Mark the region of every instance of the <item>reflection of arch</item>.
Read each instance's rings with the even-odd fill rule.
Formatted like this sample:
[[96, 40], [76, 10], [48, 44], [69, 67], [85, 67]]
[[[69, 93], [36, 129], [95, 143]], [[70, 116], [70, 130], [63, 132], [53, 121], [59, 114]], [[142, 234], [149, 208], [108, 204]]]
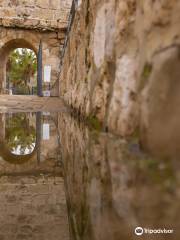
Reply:
[[37, 57], [37, 54], [38, 50], [28, 41], [24, 39], [20, 38], [18, 39], [13, 39], [7, 42], [1, 47], [0, 52], [0, 93], [4, 92], [3, 91], [3, 88], [5, 88], [6, 78], [6, 65], [8, 58], [9, 55], [11, 51], [15, 50], [17, 48], [26, 48], [30, 49], [34, 51]]
[[[5, 136], [6, 135], [2, 134], [0, 136], [2, 140], [0, 140], [0, 157], [4, 158], [2, 159], [12, 164], [22, 164], [28, 162], [26, 161], [30, 161], [37, 153], [37, 160], [39, 163], [40, 157], [40, 153], [41, 131], [41, 113], [39, 112], [37, 113], [36, 114], [36, 139], [35, 146], [33, 150], [34, 151], [29, 154], [23, 155], [16, 155], [12, 153], [7, 145], [4, 140], [5, 140]], [[4, 114], [0, 114], [0, 122], [1, 124], [4, 122], [3, 115]], [[5, 124], [4, 127], [5, 129]], [[2, 124], [1, 126], [3, 126]], [[3, 132], [4, 134], [4, 131]]]
[[37, 151], [37, 147], [35, 144], [35, 147], [32, 153], [25, 155], [16, 155], [12, 153], [9, 149], [9, 148], [4, 142], [0, 141], [0, 153], [2, 158], [6, 161], [13, 164], [21, 164], [26, 163], [26, 162], [31, 160], [33, 158]]

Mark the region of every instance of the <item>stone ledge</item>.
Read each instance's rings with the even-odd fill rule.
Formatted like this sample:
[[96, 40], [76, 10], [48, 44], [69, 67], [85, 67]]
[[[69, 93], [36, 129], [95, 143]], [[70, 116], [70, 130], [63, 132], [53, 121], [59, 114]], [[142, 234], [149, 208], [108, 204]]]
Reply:
[[36, 29], [42, 31], [54, 31], [65, 30], [67, 26], [67, 22], [62, 22], [54, 20], [47, 20], [32, 18], [11, 17], [2, 18], [1, 16], [0, 21], [0, 26], [12, 28], [16, 28], [31, 29]]
[[66, 111], [68, 110], [65, 105], [63, 100], [61, 98], [57, 97], [42, 97], [34, 96], [28, 95], [30, 96], [20, 95], [0, 95], [0, 111], [1, 113], [6, 112], [36, 112], [40, 111], [49, 112]]

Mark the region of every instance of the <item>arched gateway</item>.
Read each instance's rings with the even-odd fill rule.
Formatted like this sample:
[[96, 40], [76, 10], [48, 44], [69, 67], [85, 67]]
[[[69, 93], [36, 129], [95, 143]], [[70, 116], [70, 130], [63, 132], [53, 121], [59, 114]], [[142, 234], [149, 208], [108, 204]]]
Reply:
[[[11, 29], [1, 28], [1, 36], [4, 35], [4, 37], [1, 37], [0, 42], [0, 92], [1, 94], [5, 93], [7, 75], [6, 77], [6, 66], [10, 52], [16, 49], [17, 48], [28, 48], [34, 51], [37, 55], [40, 42], [42, 39], [42, 54], [43, 66], [51, 66], [51, 81], [50, 83], [52, 87], [58, 80], [58, 72], [59, 70], [57, 66], [59, 66], [59, 40], [55, 38], [53, 40], [54, 33], [50, 32], [46, 33], [41, 33], [32, 31], [24, 30], [15, 30]], [[58, 95], [58, 86], [56, 91], [55, 87], [52, 93], [54, 95]], [[44, 83], [45, 87], [46, 89], [46, 83]], [[43, 73], [43, 69], [42, 67], [42, 71]]]
[[[17, 48], [28, 48], [33, 50], [37, 55], [40, 42], [42, 40], [42, 70], [43, 76], [45, 71], [45, 67], [51, 70], [50, 83], [44, 83], [44, 90], [51, 88], [51, 96], [59, 96], [59, 88], [58, 83], [60, 59], [60, 53], [63, 43], [67, 25], [67, 20], [68, 18], [71, 1], [67, 1], [65, 2], [60, 0], [46, 1], [37, 1], [33, 0], [27, 3], [27, 1], [22, 1], [20, 9], [17, 1], [12, 1], [2, 0], [0, 3], [0, 11], [1, 15], [0, 20], [0, 94], [4, 93], [5, 88], [6, 84], [6, 65], [10, 52]], [[44, 75], [42, 78], [44, 79]]]
[[3, 46], [1, 47], [0, 52], [0, 93], [5, 93], [7, 78], [6, 67], [9, 55], [12, 51], [18, 48], [27, 48], [33, 50], [37, 56], [37, 47], [32, 43], [28, 40], [21, 38], [14, 38], [16, 39], [12, 39], [9, 41], [5, 42]]

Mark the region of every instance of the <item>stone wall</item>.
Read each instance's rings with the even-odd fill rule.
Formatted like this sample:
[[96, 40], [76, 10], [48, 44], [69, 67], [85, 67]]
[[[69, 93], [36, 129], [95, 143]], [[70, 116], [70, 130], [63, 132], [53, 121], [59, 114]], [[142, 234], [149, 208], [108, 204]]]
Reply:
[[[141, 132], [141, 141], [147, 148], [152, 150], [158, 141], [158, 148], [165, 149], [170, 138], [174, 139], [179, 142], [180, 133], [176, 131], [179, 120], [179, 112], [178, 108], [180, 99], [179, 90], [179, 78], [180, 72], [179, 68], [180, 18], [180, 4], [178, 0], [170, 1], [138, 1], [132, 0], [92, 1], [86, 0], [79, 3], [79, 5], [70, 35], [70, 39], [67, 47], [62, 71], [60, 79], [60, 92], [66, 102], [84, 116], [89, 116], [97, 118], [102, 124], [112, 132], [125, 136], [133, 134], [140, 128]], [[150, 144], [157, 138], [156, 143]], [[173, 151], [171, 146], [168, 151]], [[166, 121], [163, 121], [166, 116]], [[164, 129], [166, 129], [162, 136]]]
[[66, 52], [62, 74], [60, 80], [60, 91], [66, 102], [84, 115], [93, 116], [97, 117], [102, 123], [112, 131], [125, 135], [132, 133], [138, 121], [137, 95], [136, 88], [136, 72], [138, 45], [138, 40], [134, 33], [135, 25], [136, 1], [113, 1], [108, 2], [106, 1], [83, 1], [80, 5], [78, 9], [70, 36], [70, 38]]
[[0, 0], [0, 14], [1, 12], [0, 21], [0, 25], [7, 26], [12, 26], [28, 28], [29, 27], [49, 29], [53, 29], [64, 28], [66, 27], [68, 15], [72, 0], [30, 0]]

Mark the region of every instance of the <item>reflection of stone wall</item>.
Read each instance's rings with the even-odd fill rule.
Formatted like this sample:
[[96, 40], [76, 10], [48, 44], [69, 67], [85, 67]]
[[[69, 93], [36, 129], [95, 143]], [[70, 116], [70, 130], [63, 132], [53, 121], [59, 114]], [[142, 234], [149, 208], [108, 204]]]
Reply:
[[[143, 133], [142, 140], [142, 144], [153, 145], [148, 148], [153, 148], [157, 141], [158, 143], [159, 152], [170, 144], [170, 151], [176, 151], [170, 139], [175, 139], [178, 143], [176, 147], [179, 152], [179, 138], [180, 134], [178, 129], [179, 117], [179, 110], [177, 109], [179, 105], [179, 74], [180, 76], [179, 59], [180, 29], [179, 27], [180, 17], [180, 5], [178, 0], [170, 1], [155, 1], [151, 0], [147, 1], [124, 0], [114, 1], [92, 1], [84, 0], [81, 4], [77, 12], [66, 51], [62, 75], [60, 79], [60, 88], [61, 94], [69, 105], [75, 108], [83, 115], [95, 115], [100, 121], [105, 123], [111, 131], [123, 135], [129, 135], [135, 130], [137, 126], [141, 126]], [[165, 128], [166, 132], [162, 134]]]
[[5, 115], [4, 114], [0, 114], [0, 127], [1, 125], [0, 132], [0, 139], [4, 139], [5, 137]]
[[64, 171], [66, 187], [66, 193], [68, 197], [68, 206], [71, 222], [71, 230], [74, 235], [74, 239], [106, 240], [134, 239], [134, 228], [138, 226], [153, 228], [164, 227], [174, 228], [175, 234], [170, 239], [177, 239], [180, 237], [178, 216], [177, 212], [179, 208], [179, 172], [175, 170], [174, 166], [177, 166], [178, 162], [168, 162], [153, 158], [141, 152], [136, 138], [129, 141], [108, 134], [96, 132], [90, 132], [87, 127], [79, 123], [68, 115], [59, 114], [59, 130], [61, 138], [62, 152], [62, 157], [64, 165]]
[[62, 175], [62, 171], [61, 167], [59, 167], [57, 159], [57, 154], [55, 153], [53, 149], [51, 154], [47, 155], [43, 162], [38, 163], [37, 160], [37, 154], [35, 153], [33, 157], [28, 161], [22, 164], [11, 164], [5, 161], [0, 156], [0, 176], [7, 175], [30, 175], [35, 174], [35, 175], [43, 173], [48, 173], [52, 174], [53, 173], [61, 176]]
[[25, 177], [19, 176], [21, 177], [6, 177], [0, 178], [0, 226], [0, 239], [7, 240], [13, 239], [22, 240], [30, 239], [37, 240], [45, 240], [56, 239], [69, 240], [69, 234], [67, 214], [63, 179], [59, 177]]

